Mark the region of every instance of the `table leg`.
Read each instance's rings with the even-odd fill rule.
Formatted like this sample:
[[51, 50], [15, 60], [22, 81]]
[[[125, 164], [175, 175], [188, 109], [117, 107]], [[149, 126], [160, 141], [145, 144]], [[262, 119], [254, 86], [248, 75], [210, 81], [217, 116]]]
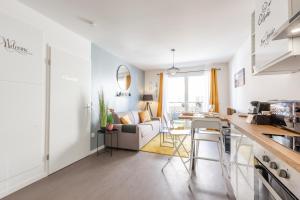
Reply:
[[97, 133], [97, 138], [96, 136], [97, 140], [97, 156], [99, 156], [98, 147], [98, 137], [99, 133]]
[[160, 146], [162, 146], [162, 133], [160, 131], [159, 135], [160, 133]]
[[113, 134], [110, 135], [111, 141], [111, 148], [110, 146], [111, 150], [111, 156], [112, 158], [112, 154], [113, 146], [112, 147], [113, 141], [112, 143], [113, 139], [113, 136], [112, 138]]
[[116, 145], [118, 151], [118, 137], [119, 133], [115, 134], [117, 135], [117, 147]]
[[192, 177], [193, 172], [195, 169], [195, 163], [194, 158], [195, 156], [194, 147], [195, 149], [194, 144], [194, 138], [195, 130], [192, 130], [191, 135], [191, 143], [190, 158], [190, 177]]
[[192, 155], [193, 153], [192, 165], [192, 169], [194, 172], [195, 168], [195, 162], [196, 162], [194, 158], [195, 158], [195, 141], [193, 141], [193, 148]]

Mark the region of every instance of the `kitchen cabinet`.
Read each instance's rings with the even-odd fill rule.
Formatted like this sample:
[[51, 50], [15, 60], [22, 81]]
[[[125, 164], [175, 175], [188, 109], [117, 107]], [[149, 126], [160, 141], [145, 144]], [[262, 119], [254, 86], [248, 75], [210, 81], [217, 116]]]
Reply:
[[300, 12], [300, 0], [292, 0], [292, 15], [295, 15], [299, 10]]
[[253, 140], [246, 136], [238, 130], [232, 125], [231, 130], [231, 142], [230, 169], [230, 180], [235, 196], [237, 200], [241, 199], [242, 200], [254, 200], [254, 153], [253, 148], [254, 144]]
[[256, 0], [256, 6], [255, 11], [252, 17], [251, 37], [252, 41], [252, 71], [254, 75], [273, 74], [282, 74], [296, 72], [300, 70], [300, 38], [293, 38], [273, 40], [277, 33], [284, 24], [289, 21], [290, 17], [299, 9], [300, 0]]

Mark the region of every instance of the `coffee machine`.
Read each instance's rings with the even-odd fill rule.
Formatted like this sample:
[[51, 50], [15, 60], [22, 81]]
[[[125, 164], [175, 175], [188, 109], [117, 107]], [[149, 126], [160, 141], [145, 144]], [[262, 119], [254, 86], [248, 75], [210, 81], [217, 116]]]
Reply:
[[270, 103], [266, 102], [253, 101], [249, 103], [251, 105], [249, 109], [247, 121], [249, 123], [260, 125], [269, 125], [271, 124], [270, 107]]
[[252, 101], [250, 103], [249, 112], [247, 113], [252, 114], [261, 114], [263, 110], [264, 111], [270, 111], [270, 103], [266, 102]]
[[271, 101], [269, 102], [271, 106], [271, 123], [273, 124], [284, 128], [295, 132], [300, 133], [300, 101], [291, 101], [285, 100], [287, 101]]
[[251, 101], [250, 104], [250, 108], [249, 106], [248, 113], [251, 114], [257, 114], [258, 112], [258, 107], [257, 107], [259, 103], [258, 101]]

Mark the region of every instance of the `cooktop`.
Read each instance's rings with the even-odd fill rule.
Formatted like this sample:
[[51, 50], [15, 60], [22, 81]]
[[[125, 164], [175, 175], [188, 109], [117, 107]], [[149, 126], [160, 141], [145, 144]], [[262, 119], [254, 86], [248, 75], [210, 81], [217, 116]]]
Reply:
[[274, 141], [296, 152], [300, 153], [300, 134], [299, 136], [295, 136], [279, 135], [267, 133], [264, 133], [264, 135], [268, 137]]

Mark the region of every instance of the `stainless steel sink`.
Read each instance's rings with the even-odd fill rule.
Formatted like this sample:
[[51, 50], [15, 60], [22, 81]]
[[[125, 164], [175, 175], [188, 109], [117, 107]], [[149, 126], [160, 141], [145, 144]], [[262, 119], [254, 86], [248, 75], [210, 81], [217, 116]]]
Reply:
[[284, 135], [268, 133], [264, 133], [262, 134], [274, 141], [284, 146], [289, 149], [294, 151], [300, 153], [300, 134], [299, 136], [295, 135], [295, 136]]

